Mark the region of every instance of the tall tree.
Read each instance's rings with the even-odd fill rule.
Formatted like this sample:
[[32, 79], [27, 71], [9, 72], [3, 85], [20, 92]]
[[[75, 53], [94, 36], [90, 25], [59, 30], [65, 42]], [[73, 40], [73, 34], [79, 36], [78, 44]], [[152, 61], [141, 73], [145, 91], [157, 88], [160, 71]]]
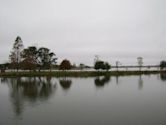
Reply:
[[19, 64], [21, 61], [21, 53], [23, 49], [23, 42], [21, 38], [22, 37], [17, 36], [17, 38], [16, 38], [14, 43], [13, 46], [11, 53], [9, 56], [12, 66], [12, 68], [17, 69], [17, 72], [19, 68]]

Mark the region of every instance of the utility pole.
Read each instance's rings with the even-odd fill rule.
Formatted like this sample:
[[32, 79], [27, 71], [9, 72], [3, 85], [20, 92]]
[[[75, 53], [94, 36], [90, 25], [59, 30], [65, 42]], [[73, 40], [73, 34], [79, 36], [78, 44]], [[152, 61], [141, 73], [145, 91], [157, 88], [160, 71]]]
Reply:
[[120, 64], [121, 65], [122, 64], [118, 61], [116, 61], [116, 68], [118, 72], [118, 68]]

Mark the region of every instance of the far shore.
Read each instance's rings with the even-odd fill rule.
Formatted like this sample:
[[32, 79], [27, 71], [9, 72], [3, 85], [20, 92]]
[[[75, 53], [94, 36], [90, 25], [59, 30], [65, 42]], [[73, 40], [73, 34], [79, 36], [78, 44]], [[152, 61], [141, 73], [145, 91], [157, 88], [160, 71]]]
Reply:
[[0, 73], [0, 77], [40, 77], [44, 76], [61, 77], [92, 77], [108, 75], [109, 76], [117, 76], [134, 75], [142, 75], [146, 74], [148, 75], [153, 74], [166, 73], [166, 70], [157, 70], [151, 71], [153, 70], [149, 71], [148, 70], [146, 71], [40, 71], [42, 72], [35, 71], [37, 72], [33, 71], [25, 72], [26, 71], [12, 72], [14, 71]]

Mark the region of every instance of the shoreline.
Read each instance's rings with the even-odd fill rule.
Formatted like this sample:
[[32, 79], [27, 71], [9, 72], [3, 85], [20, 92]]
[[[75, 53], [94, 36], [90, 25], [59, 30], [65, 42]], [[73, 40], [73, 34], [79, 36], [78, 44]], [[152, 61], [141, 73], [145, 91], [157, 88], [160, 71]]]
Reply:
[[27, 72], [22, 71], [20, 72], [10, 72], [0, 73], [0, 77], [42, 77], [46, 76], [59, 77], [88, 77], [105, 76], [105, 75], [112, 76], [119, 76], [136, 75], [148, 75], [155, 74], [166, 73], [166, 70], [160, 70], [156, 71], [156, 70], [154, 71], [53, 71], [49, 72], [51, 71], [33, 72], [35, 71]]

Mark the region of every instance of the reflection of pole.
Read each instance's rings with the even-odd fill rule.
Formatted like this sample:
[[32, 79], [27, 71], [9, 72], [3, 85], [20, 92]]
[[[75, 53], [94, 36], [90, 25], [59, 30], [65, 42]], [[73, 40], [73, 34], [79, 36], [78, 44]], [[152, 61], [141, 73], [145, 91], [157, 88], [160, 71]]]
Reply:
[[138, 85], [139, 85], [138, 88], [141, 89], [143, 88], [143, 80], [141, 75], [139, 76]]
[[118, 86], [119, 80], [119, 76], [116, 76], [116, 83]]
[[116, 68], [118, 72], [118, 61], [116, 61]]

